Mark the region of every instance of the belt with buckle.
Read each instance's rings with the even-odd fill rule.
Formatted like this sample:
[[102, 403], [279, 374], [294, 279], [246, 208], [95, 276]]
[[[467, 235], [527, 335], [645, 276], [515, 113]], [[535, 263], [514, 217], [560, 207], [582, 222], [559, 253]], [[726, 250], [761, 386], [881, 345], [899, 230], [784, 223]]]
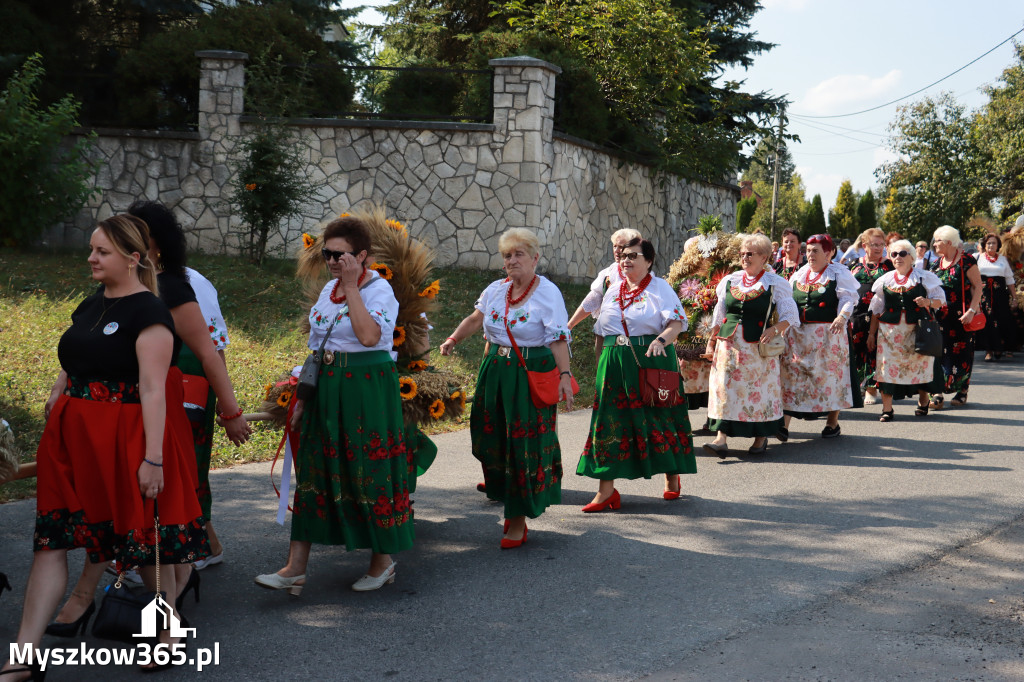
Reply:
[[509, 357], [512, 351], [511, 347], [505, 346], [498, 346], [496, 353], [502, 357]]

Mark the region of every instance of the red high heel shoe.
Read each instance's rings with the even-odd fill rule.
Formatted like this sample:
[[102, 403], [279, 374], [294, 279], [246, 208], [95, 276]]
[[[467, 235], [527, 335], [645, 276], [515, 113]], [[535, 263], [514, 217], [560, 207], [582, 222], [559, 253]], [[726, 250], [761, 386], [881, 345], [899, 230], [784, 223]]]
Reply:
[[511, 540], [503, 537], [500, 544], [500, 549], [509, 549], [519, 547], [527, 542], [528, 528], [524, 526], [523, 537], [519, 540]]
[[665, 500], [674, 500], [679, 498], [681, 494], [681, 477], [678, 473], [675, 477], [677, 491], [667, 490], [663, 492], [663, 496]]
[[503, 525], [503, 534], [507, 534], [508, 531], [510, 526], [510, 521], [509, 519], [505, 519]]
[[476, 483], [476, 488], [478, 492], [486, 493], [486, 482]]
[[613, 488], [613, 493], [604, 502], [590, 503], [583, 507], [582, 510], [585, 513], [599, 512], [607, 509], [618, 510], [621, 506], [621, 498], [619, 492]]

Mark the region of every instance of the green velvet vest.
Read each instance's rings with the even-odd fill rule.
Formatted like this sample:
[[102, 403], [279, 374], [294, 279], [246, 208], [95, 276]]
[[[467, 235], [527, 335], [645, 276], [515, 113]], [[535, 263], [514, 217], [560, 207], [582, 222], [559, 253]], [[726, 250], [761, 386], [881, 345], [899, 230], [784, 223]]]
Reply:
[[737, 326], [742, 327], [742, 338], [749, 343], [754, 343], [758, 342], [765, 328], [765, 322], [772, 299], [770, 286], [765, 290], [759, 290], [757, 295], [749, 298], [738, 298], [733, 295], [731, 285], [726, 292], [726, 314], [725, 319], [719, 330], [718, 338], [728, 339], [734, 334]]
[[837, 284], [835, 280], [831, 280], [823, 286], [812, 284], [809, 291], [803, 291], [801, 287], [805, 286], [801, 281], [793, 285], [793, 296], [800, 311], [801, 323], [832, 323], [838, 314], [838, 303]]
[[880, 322], [891, 324], [899, 324], [902, 312], [906, 314], [906, 322], [912, 324], [918, 323], [919, 315], [918, 305], [913, 300], [920, 296], [927, 296], [926, 288], [920, 283], [903, 293], [892, 291], [887, 287], [883, 287], [884, 303], [884, 311], [879, 317]]

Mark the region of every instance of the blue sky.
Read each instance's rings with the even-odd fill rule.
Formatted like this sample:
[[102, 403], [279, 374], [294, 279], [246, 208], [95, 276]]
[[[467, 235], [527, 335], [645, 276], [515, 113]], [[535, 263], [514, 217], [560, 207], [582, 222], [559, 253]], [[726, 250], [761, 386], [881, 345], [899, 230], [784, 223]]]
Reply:
[[[727, 72], [726, 78], [746, 80], [746, 89], [786, 95], [790, 102], [790, 131], [799, 135], [802, 141], [789, 148], [806, 185], [808, 199], [820, 192], [826, 211], [833, 205], [841, 182], [848, 177], [859, 193], [876, 186], [875, 167], [892, 157], [885, 146], [888, 124], [895, 118], [896, 104], [863, 115], [817, 120], [803, 117], [843, 114], [869, 108], [909, 94], [963, 66], [1024, 27], [1024, 0], [862, 0], [856, 3], [839, 0], [762, 0], [763, 7], [751, 24], [759, 38], [778, 45], [757, 59], [751, 69]], [[1009, 42], [965, 70], [901, 104], [949, 90], [965, 105], [974, 109], [986, 102], [980, 87], [995, 83], [1014, 56]], [[344, 7], [387, 4], [383, 0], [342, 1]], [[380, 14], [368, 9], [358, 21], [380, 23]]]

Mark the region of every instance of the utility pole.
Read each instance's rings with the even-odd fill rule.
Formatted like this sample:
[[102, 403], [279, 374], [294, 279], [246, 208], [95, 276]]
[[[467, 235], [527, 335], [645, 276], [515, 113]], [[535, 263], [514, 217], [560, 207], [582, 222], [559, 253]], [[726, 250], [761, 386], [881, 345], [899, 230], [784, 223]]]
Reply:
[[783, 132], [783, 127], [785, 107], [783, 104], [779, 119], [779, 129], [776, 142], [774, 175], [772, 201], [770, 227], [770, 240], [776, 241], [776, 216], [779, 186], [780, 161]]

